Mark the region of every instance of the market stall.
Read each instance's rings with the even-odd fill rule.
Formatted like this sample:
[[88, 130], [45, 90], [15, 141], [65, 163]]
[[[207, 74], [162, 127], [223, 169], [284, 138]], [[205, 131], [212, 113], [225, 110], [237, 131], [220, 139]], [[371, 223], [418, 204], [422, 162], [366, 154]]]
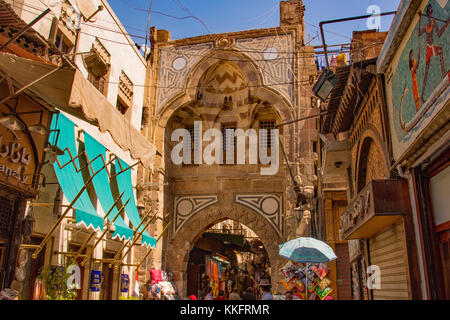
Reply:
[[[283, 276], [281, 283], [287, 291], [292, 292], [293, 300], [330, 300], [333, 298], [329, 294], [333, 291], [330, 287], [331, 281], [327, 276], [329, 272], [329, 269], [326, 264], [322, 263], [315, 264], [299, 263], [290, 261], [280, 270]], [[274, 300], [285, 300], [285, 295], [283, 294], [274, 294]]]

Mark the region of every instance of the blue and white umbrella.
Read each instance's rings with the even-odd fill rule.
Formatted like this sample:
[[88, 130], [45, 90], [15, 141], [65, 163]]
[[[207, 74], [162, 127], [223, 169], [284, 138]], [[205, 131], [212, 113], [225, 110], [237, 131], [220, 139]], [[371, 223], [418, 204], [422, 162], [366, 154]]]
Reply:
[[329, 261], [333, 260], [337, 258], [333, 250], [330, 246], [323, 242], [319, 240], [313, 238], [307, 237], [299, 237], [301, 238], [294, 239], [284, 243], [279, 246], [279, 254], [284, 257], [295, 262], [306, 263], [325, 263]]
[[[311, 263], [325, 263], [337, 259], [336, 255], [331, 247], [322, 241], [313, 238], [307, 237], [299, 237], [301, 238], [294, 239], [284, 243], [279, 246], [279, 254], [283, 257], [295, 262], [304, 263], [308, 263], [308, 268]], [[308, 275], [306, 278], [306, 300], [308, 297]]]

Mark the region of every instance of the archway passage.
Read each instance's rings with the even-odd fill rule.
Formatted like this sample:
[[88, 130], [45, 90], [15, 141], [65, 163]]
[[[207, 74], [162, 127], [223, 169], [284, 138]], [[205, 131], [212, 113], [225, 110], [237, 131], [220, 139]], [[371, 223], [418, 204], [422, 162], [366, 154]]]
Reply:
[[211, 295], [215, 298], [224, 298], [231, 299], [230, 295], [234, 290], [234, 298], [236, 293], [243, 299], [259, 298], [259, 289], [261, 285], [270, 284], [270, 260], [262, 242], [252, 230], [236, 221], [227, 219], [208, 228], [196, 242], [189, 254], [187, 269], [187, 295], [195, 295], [203, 300], [211, 287]]
[[278, 286], [280, 278], [279, 270], [285, 262], [283, 258], [278, 253], [278, 246], [282, 241], [275, 229], [268, 223], [266, 219], [255, 211], [234, 202], [232, 194], [226, 193], [219, 198], [219, 202], [199, 212], [189, 219], [177, 233], [172, 235], [167, 245], [169, 249], [166, 254], [166, 260], [167, 270], [174, 274], [174, 279], [179, 290], [180, 296], [186, 296], [188, 291], [188, 266], [191, 252], [196, 245], [198, 241], [208, 229], [220, 222], [230, 219], [236, 221], [252, 230], [257, 238], [259, 243], [265, 250], [270, 266], [269, 275], [274, 290], [278, 290]]
[[[187, 79], [187, 92], [168, 100], [166, 106], [160, 106], [158, 125], [156, 129], [157, 139], [163, 148], [165, 173], [171, 180], [164, 201], [168, 219], [174, 219], [173, 227], [168, 231], [164, 264], [167, 270], [172, 272], [181, 296], [185, 296], [189, 293], [198, 294], [198, 289], [191, 290], [190, 278], [199, 273], [189, 266], [190, 252], [207, 229], [219, 222], [229, 219], [239, 222], [254, 231], [260, 240], [267, 253], [271, 268], [271, 279], [275, 290], [279, 281], [278, 271], [282, 260], [278, 253], [278, 245], [283, 242], [284, 232], [285, 196], [287, 187], [286, 170], [278, 166], [281, 153], [274, 130], [277, 124], [294, 119], [290, 105], [277, 92], [263, 86], [255, 68], [250, 62], [244, 63], [225, 61], [219, 62], [206, 60], [199, 64]], [[245, 149], [244, 161], [238, 161], [238, 143], [234, 133], [239, 129], [244, 131], [261, 133], [250, 148], [250, 138], [246, 138], [243, 149]], [[205, 150], [209, 150], [211, 140], [205, 137], [206, 131], [211, 129], [218, 135], [219, 146], [213, 150], [215, 161], [212, 163], [201, 160]], [[279, 133], [290, 156], [294, 149], [293, 128], [289, 127]], [[278, 169], [268, 175], [261, 173], [270, 166], [257, 159], [260, 149], [270, 149], [271, 164]], [[187, 143], [178, 148], [181, 142], [170, 139], [176, 130], [185, 134]], [[172, 161], [172, 153], [175, 149], [177, 155], [184, 154], [193, 161]]]

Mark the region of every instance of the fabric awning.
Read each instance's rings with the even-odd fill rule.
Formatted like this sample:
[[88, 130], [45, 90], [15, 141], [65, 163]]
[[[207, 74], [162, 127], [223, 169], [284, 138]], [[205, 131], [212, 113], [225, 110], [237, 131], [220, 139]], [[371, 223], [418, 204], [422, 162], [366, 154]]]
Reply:
[[[116, 144], [124, 150], [129, 151], [132, 158], [141, 162], [144, 167], [152, 168], [156, 151], [155, 146], [131, 124], [89, 81], [85, 79], [80, 71], [67, 68], [63, 68], [26, 89], [27, 93], [34, 95], [54, 107], [86, 120], [98, 126], [101, 132], [109, 132]], [[19, 57], [6, 53], [0, 53], [0, 72], [12, 78], [16, 85], [21, 87], [26, 85], [55, 69], [56, 66]]]
[[231, 234], [221, 233], [207, 232], [203, 234], [204, 239], [205, 238], [214, 238], [222, 241], [225, 242], [239, 246], [244, 246], [245, 242], [244, 236], [242, 235]]
[[[130, 166], [122, 160], [117, 159], [116, 161], [115, 168], [116, 172], [124, 171], [116, 176], [118, 188], [120, 193], [124, 193], [124, 198], [126, 199], [130, 198], [131, 199], [125, 208], [126, 213], [132, 224], [136, 229], [141, 223], [141, 221], [134, 196], [131, 175], [131, 170], [123, 171]], [[142, 243], [148, 246], [156, 247], [157, 240], [149, 235], [147, 231], [142, 232]], [[145, 228], [142, 224], [136, 231], [140, 232]]]
[[[110, 181], [106, 170], [101, 170], [93, 179], [93, 184], [99, 201], [105, 213], [114, 205], [115, 199], [112, 193], [110, 185]], [[84, 132], [85, 151], [90, 161], [94, 172], [96, 172], [102, 168], [105, 164], [99, 155], [103, 155], [103, 158], [106, 162], [106, 148], [96, 140], [88, 134]], [[129, 228], [120, 215], [118, 215], [114, 223], [115, 227], [115, 231], [112, 238], [119, 237], [122, 239], [132, 239], [133, 231]], [[109, 221], [114, 219], [118, 212], [117, 206], [115, 206], [108, 216]], [[128, 200], [124, 197], [122, 197], [122, 202]]]
[[[72, 161], [67, 149], [64, 154], [57, 158], [62, 167], [56, 161], [54, 164], [54, 169], [60, 186], [65, 196], [71, 203], [80, 191], [81, 191], [85, 184], [81, 171], [77, 172], [81, 167], [78, 157]], [[75, 134], [75, 127], [74, 123], [61, 114], [57, 117], [53, 117], [50, 129], [55, 130], [59, 130], [59, 135], [54, 131], [50, 134], [49, 140], [52, 145], [56, 145], [62, 150], [68, 148], [74, 158], [78, 153], [76, 145]], [[82, 223], [87, 227], [92, 227], [97, 230], [103, 230], [103, 218], [98, 215], [89, 197], [88, 190], [84, 191], [72, 207], [76, 210], [75, 214], [77, 223]]]
[[[49, 139], [50, 144], [58, 146], [65, 154], [57, 157], [59, 162], [55, 162], [54, 167], [61, 188], [67, 199], [71, 202], [86, 184], [82, 173], [79, 158], [74, 158], [78, 155], [75, 137], [75, 124], [63, 114], [60, 113], [52, 118], [51, 133]], [[104, 213], [108, 212], [115, 202], [108, 173], [105, 168], [106, 156], [106, 147], [101, 144], [88, 134], [84, 132], [84, 142], [86, 154], [91, 167], [90, 174], [97, 173], [91, 180], [96, 194]], [[120, 194], [122, 194], [121, 203], [128, 201], [124, 211], [135, 228], [139, 226], [137, 232], [142, 232], [142, 241], [146, 246], [156, 247], [156, 240], [144, 230], [137, 207], [133, 191], [130, 166], [118, 158], [110, 165], [115, 171], [115, 177]], [[92, 203], [87, 190], [85, 190], [73, 206], [76, 210], [76, 223], [82, 223], [89, 227], [91, 226], [96, 229], [103, 229], [104, 218], [98, 215], [97, 211]], [[119, 237], [123, 239], [132, 239], [134, 232], [128, 226], [119, 214], [114, 222], [115, 231], [112, 238]], [[109, 214], [107, 219], [111, 221], [117, 216], [119, 204]], [[71, 159], [67, 147], [74, 159]], [[98, 155], [103, 155], [104, 160]]]

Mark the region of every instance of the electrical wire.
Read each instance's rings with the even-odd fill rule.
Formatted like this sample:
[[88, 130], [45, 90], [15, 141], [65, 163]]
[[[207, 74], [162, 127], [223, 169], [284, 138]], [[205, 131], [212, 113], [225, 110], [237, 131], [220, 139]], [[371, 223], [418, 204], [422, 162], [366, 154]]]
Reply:
[[[208, 31], [208, 33], [210, 33], [209, 29], [207, 27], [198, 17], [191, 15], [183, 17], [179, 17], [175, 16], [165, 13], [159, 11], [153, 10], [152, 13], [168, 17], [179, 20], [189, 19], [191, 18], [196, 20], [200, 22]], [[137, 11], [142, 12], [148, 13], [148, 10], [140, 8], [135, 7], [132, 5], [126, 0], [122, 0], [126, 5], [132, 9]]]
[[[212, 56], [208, 55], [198, 55], [190, 53], [190, 55], [213, 59], [229, 61], [238, 61], [242, 62], [261, 61], [265, 61], [267, 60], [247, 59], [226, 59]], [[82, 31], [80, 33], [91, 36], [96, 37], [99, 39], [129, 46], [136, 46], [128, 43], [117, 41], [102, 37]], [[282, 85], [297, 84], [300, 86], [302, 86], [301, 82], [297, 81], [293, 81], [291, 82], [286, 82], [274, 83], [266, 85], [248, 86], [249, 87], [279, 86]], [[148, 87], [168, 89], [188, 89], [185, 87], [177, 87], [169, 86], [171, 87], [148, 85], [134, 85], [141, 87]], [[265, 53], [264, 51], [250, 50], [243, 50], [239, 52], [258, 53]], [[280, 58], [275, 59], [277, 60], [289, 60], [294, 59], [291, 57], [284, 57]], [[287, 54], [293, 54], [297, 55], [299, 54], [292, 51], [283, 51]], [[217, 50], [230, 51], [235, 52], [235, 50], [223, 49], [219, 49]], [[312, 58], [316, 55], [311, 53], [306, 55]], [[262, 71], [268, 74], [270, 74], [268, 71], [261, 68]], [[360, 49], [360, 51], [364, 50], [368, 47], [370, 48], [371, 46], [364, 47]], [[22, 9], [30, 13], [36, 14], [36, 13]], [[196, 86], [191, 89], [200, 88], [202, 87]], [[49, 20], [53, 20], [47, 17], [43, 17]], [[309, 91], [312, 89], [308, 88], [306, 89]], [[295, 73], [293, 73], [294, 77], [295, 79]], [[165, 50], [163, 48], [159, 50]], [[278, 34], [275, 35], [278, 36]]]
[[193, 17], [203, 25], [210, 35], [210, 33], [211, 33], [207, 25], [199, 18], [195, 15], [185, 6], [181, 0], [171, 0], [177, 5], [181, 8], [189, 15]]
[[[104, 30], [110, 32], [126, 35], [132, 37], [143, 39], [146, 39], [146, 37], [140, 35], [132, 34], [107, 28], [102, 26], [90, 24], [82, 22], [81, 24], [94, 28]], [[118, 44], [131, 45], [130, 43], [123, 42], [106, 38], [104, 38], [82, 31], [81, 33], [87, 35], [96, 36], [100, 39]], [[17, 1], [27, 7], [40, 11], [42, 11], [42, 8], [38, 8], [22, 2]], [[240, 52], [257, 53], [266, 53], [262, 51], [249, 50], [244, 50]], [[285, 53], [295, 55], [299, 54], [292, 51], [278, 51], [278, 53]], [[334, 32], [328, 31], [328, 32], [342, 36], [351, 39], [350, 37], [340, 34]], [[24, 11], [34, 14], [38, 14], [36, 12], [32, 12], [23, 8]], [[362, 42], [364, 41], [355, 39], [354, 38], [353, 42]], [[53, 20], [48, 17], [43, 18], [47, 20]], [[105, 20], [101, 20], [109, 23], [113, 23], [113, 22]], [[143, 9], [139, 9], [132, 7], [133, 9], [138, 10], [145, 10]], [[317, 26], [309, 24], [317, 28]], [[218, 49], [221, 50], [228, 50], [226, 49]], [[153, 10], [152, 13], [156, 13]], [[161, 50], [165, 50], [162, 47]], [[148, 9], [146, 12], [148, 13]]]
[[[101, 26], [88, 24], [86, 22], [81, 24], [94, 28], [107, 31], [130, 36], [138, 38], [145, 39], [145, 37], [114, 30], [107, 28]], [[131, 45], [130, 43], [114, 40], [89, 33], [84, 31], [80, 31], [80, 33], [87, 35], [96, 37], [102, 40], [108, 41], [113, 43], [125, 45], [132, 46], [136, 47], [136, 45]], [[240, 52], [249, 53], [265, 53], [264, 51], [250, 50], [240, 50]], [[300, 54], [293, 51], [277, 51], [281, 54], [287, 54], [298, 55]], [[237, 61], [245, 62], [249, 60], [231, 59], [225, 59], [229, 61], [234, 61], [239, 62]], [[215, 50], [230, 51], [235, 51], [230, 49], [221, 49], [219, 48]], [[322, 54], [313, 54], [305, 53], [306, 56], [313, 55], [324, 55]], [[29, 13], [36, 14], [37, 13], [24, 9], [23, 10]], [[53, 19], [44, 16], [44, 19], [51, 21]], [[286, 58], [277, 58], [277, 60], [282, 59], [291, 59], [288, 57]], [[160, 48], [160, 50], [166, 50], [165, 48]], [[34, 8], [33, 9], [40, 10], [42, 9]], [[31, 6], [25, 5], [29, 8]], [[190, 54], [195, 56], [197, 54]], [[196, 56], [202, 56], [201, 54]], [[167, 50], [172, 50], [171, 48]]]

